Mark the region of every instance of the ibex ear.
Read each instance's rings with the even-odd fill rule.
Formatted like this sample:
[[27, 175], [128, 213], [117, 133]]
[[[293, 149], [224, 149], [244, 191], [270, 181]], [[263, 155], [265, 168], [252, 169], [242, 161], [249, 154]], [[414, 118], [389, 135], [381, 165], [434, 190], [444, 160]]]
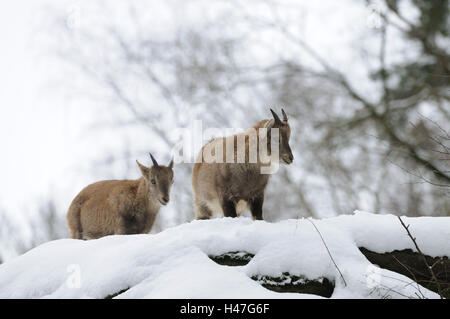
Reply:
[[170, 162], [168, 167], [171, 169], [173, 169], [174, 165], [174, 159], [172, 158]]
[[264, 127], [268, 129], [268, 130], [272, 129], [275, 123], [275, 120], [273, 119], [269, 119], [271, 120], [268, 120]]
[[149, 168], [143, 165], [137, 160], [136, 161], [136, 162], [138, 165], [140, 169], [143, 176], [147, 178], [149, 176], [150, 170]]

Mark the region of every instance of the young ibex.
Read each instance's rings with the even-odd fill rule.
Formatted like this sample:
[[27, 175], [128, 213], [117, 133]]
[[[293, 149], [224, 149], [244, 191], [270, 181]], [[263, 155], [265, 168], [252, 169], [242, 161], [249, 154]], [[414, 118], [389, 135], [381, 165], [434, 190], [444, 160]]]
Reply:
[[[261, 174], [261, 168], [271, 164], [263, 163], [258, 155], [256, 160], [250, 161], [249, 148], [249, 132], [258, 132], [265, 127], [267, 131], [261, 130], [261, 134], [255, 134], [259, 146], [260, 138], [267, 139], [261, 144], [267, 143], [267, 153], [271, 154], [271, 129], [278, 129], [279, 137], [279, 158], [274, 159], [290, 165], [293, 161], [293, 157], [289, 143], [291, 131], [286, 113], [282, 109], [283, 120], [271, 109], [273, 119], [263, 120], [246, 132], [226, 138], [213, 139], [202, 148], [193, 170], [192, 181], [194, 192], [194, 208], [197, 219], [210, 219], [215, 212], [221, 213], [226, 217], [235, 217], [248, 207], [254, 219], [263, 220], [263, 209], [264, 194], [270, 174]], [[215, 162], [204, 163], [204, 151], [206, 147], [216, 146], [223, 149], [222, 154], [226, 154], [226, 140], [234, 140], [233, 147], [230, 151], [237, 158], [239, 149], [236, 145], [236, 141], [245, 140], [245, 160], [235, 163], [230, 163], [225, 161], [221, 163]]]
[[149, 232], [162, 205], [167, 205], [170, 199], [170, 191], [173, 181], [173, 159], [167, 167], [159, 165], [150, 153], [153, 166], [149, 168], [136, 161], [142, 174], [141, 178], [137, 180], [114, 180], [97, 182], [86, 187], [75, 197], [68, 211], [67, 220], [72, 239], [93, 239], [114, 234], [136, 234]]

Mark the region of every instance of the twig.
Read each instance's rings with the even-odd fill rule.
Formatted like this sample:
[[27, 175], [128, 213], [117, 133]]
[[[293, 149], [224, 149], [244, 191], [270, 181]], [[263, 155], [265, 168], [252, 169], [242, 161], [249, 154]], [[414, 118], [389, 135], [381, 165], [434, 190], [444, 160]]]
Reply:
[[408, 235], [412, 241], [416, 249], [421, 256], [431, 275], [432, 279], [433, 282], [437, 285], [438, 293], [439, 294], [441, 299], [444, 299], [441, 289], [440, 283], [439, 282], [434, 272], [433, 267], [430, 266], [427, 261], [425, 256], [421, 250], [420, 249], [416, 241], [416, 238], [412, 236], [411, 232], [409, 230], [409, 226], [411, 225], [406, 226], [400, 216], [397, 216], [400, 222], [406, 231]]
[[425, 297], [420, 289], [420, 285], [419, 282], [416, 277], [413, 271], [411, 270], [405, 265], [397, 258], [393, 254], [393, 258], [403, 267], [408, 271], [413, 278], [412, 277], [413, 281], [417, 284], [417, 289], [423, 298], [425, 299]]
[[344, 283], [344, 284], [346, 288], [347, 284], [343, 275], [336, 263], [333, 257], [332, 256], [330, 251], [322, 235], [316, 226], [311, 219], [307, 219], [314, 227], [318, 233], [321, 238], [322, 241], [328, 253], [328, 254], [334, 265], [338, 271]]

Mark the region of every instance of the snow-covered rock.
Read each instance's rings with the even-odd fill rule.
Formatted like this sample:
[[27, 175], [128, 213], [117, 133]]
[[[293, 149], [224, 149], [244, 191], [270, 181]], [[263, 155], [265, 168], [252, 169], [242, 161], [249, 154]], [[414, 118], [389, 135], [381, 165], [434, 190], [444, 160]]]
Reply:
[[[66, 239], [48, 242], [0, 266], [0, 298], [103, 298], [120, 293], [115, 298], [319, 298], [313, 294], [279, 293], [265, 289], [251, 277], [262, 276], [276, 277], [286, 273], [309, 279], [327, 278], [336, 284], [331, 298], [394, 298], [417, 297], [418, 288], [426, 298], [439, 298], [436, 294], [414, 283], [407, 277], [372, 265], [357, 248], [363, 247], [379, 253], [405, 249], [415, 250], [413, 244], [396, 217], [392, 215], [378, 215], [360, 212], [354, 214], [321, 220], [312, 220], [319, 230], [344, 278], [345, 283], [331, 259], [319, 234], [309, 220], [303, 219], [269, 223], [242, 217], [195, 221], [169, 229], [157, 234], [120, 236], [109, 236], [97, 240], [85, 241]], [[450, 217], [430, 217], [404, 218], [423, 252], [430, 256], [450, 256]], [[245, 252], [255, 255], [247, 265], [234, 267], [218, 265], [208, 257], [235, 251]]]

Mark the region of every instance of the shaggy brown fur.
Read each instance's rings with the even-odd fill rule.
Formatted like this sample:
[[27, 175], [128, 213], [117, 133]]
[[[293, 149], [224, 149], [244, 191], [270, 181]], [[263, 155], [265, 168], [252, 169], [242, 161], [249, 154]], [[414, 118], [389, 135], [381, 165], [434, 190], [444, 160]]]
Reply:
[[[205, 145], [200, 152], [198, 160], [193, 169], [192, 182], [194, 193], [194, 208], [197, 219], [210, 219], [215, 212], [221, 213], [226, 217], [235, 217], [249, 207], [254, 219], [263, 220], [263, 210], [264, 194], [270, 175], [261, 173], [261, 167], [268, 164], [263, 164], [258, 156], [256, 164], [249, 161], [249, 131], [233, 136], [234, 144], [234, 163], [226, 163], [226, 145], [225, 138], [214, 139]], [[268, 153], [270, 154], [270, 128], [279, 128], [280, 144], [279, 154], [281, 162], [288, 164], [292, 163], [293, 157], [289, 144], [290, 134], [290, 128], [286, 114], [283, 109], [283, 122], [271, 109], [274, 119], [262, 121], [252, 128], [258, 130], [263, 127], [268, 129], [267, 140]], [[204, 150], [215, 143], [219, 143], [219, 147], [223, 147], [223, 163], [204, 163]], [[237, 141], [240, 134], [245, 140], [245, 163], [237, 163]], [[259, 134], [257, 140], [259, 146]]]
[[170, 189], [173, 182], [173, 160], [168, 167], [158, 165], [150, 153], [154, 164], [150, 169], [137, 162], [143, 176], [137, 180], [114, 180], [97, 182], [86, 187], [75, 197], [68, 211], [67, 220], [72, 239], [92, 239], [114, 234], [136, 234], [149, 232], [162, 205], [166, 205], [170, 199]]

